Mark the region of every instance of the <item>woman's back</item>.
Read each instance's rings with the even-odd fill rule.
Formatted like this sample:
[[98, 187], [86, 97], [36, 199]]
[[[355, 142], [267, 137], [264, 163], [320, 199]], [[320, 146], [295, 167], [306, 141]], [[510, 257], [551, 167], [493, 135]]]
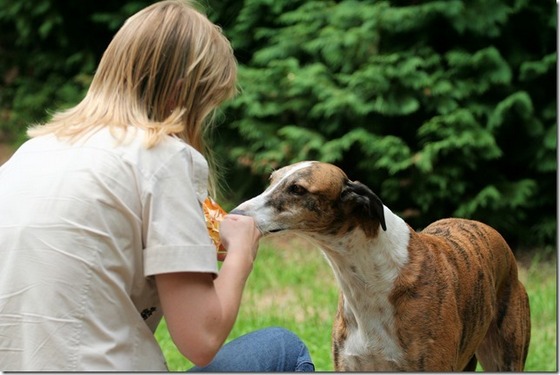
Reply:
[[[29, 368], [36, 370], [127, 370], [142, 369], [165, 370], [164, 361], [153, 333], [162, 315], [153, 279], [145, 277], [144, 248], [155, 242], [159, 244], [157, 229], [142, 226], [142, 217], [153, 213], [152, 192], [162, 170], [177, 155], [185, 154], [203, 161], [202, 156], [181, 141], [172, 138], [147, 151], [142, 145], [143, 133], [138, 131], [131, 141], [117, 147], [109, 131], [105, 129], [74, 145], [60, 142], [53, 136], [37, 137], [27, 142], [0, 170], [0, 288], [0, 319], [3, 327], [0, 336], [0, 367], [4, 370]], [[187, 175], [184, 167], [180, 175]], [[32, 336], [33, 342], [25, 341]]]

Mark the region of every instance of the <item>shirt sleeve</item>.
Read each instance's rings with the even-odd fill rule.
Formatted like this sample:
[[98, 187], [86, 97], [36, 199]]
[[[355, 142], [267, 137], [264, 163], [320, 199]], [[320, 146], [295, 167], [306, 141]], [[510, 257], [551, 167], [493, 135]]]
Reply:
[[208, 167], [205, 159], [196, 151], [185, 145], [179, 152], [175, 152], [157, 171], [150, 179], [143, 195], [143, 207], [144, 275], [149, 276], [162, 273], [183, 272], [208, 272], [216, 275], [218, 271], [216, 249], [208, 234], [201, 204], [207, 194], [207, 187]]

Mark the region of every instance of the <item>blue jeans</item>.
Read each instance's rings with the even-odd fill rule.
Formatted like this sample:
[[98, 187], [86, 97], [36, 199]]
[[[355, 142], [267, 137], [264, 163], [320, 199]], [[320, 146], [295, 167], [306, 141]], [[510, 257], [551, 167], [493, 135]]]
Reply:
[[194, 367], [188, 371], [201, 372], [314, 372], [314, 366], [307, 348], [297, 335], [285, 329], [276, 327], [262, 329], [242, 336], [231, 341], [223, 346], [210, 364], [204, 367]]

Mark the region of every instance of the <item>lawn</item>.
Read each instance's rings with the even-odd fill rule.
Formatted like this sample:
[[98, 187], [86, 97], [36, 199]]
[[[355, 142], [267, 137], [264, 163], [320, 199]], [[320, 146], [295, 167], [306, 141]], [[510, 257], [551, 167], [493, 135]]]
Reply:
[[[282, 326], [290, 329], [296, 333], [307, 343], [316, 366], [317, 371], [333, 371], [330, 343], [331, 327], [336, 310], [338, 293], [332, 272], [320, 251], [302, 240], [279, 237], [274, 239], [263, 239], [257, 261], [248, 282], [239, 316], [230, 337], [235, 337], [260, 328], [271, 326]], [[528, 291], [531, 307], [532, 333], [531, 344], [526, 365], [526, 371], [557, 371], [557, 363], [556, 350], [557, 346], [556, 293], [556, 259], [544, 261], [537, 257], [524, 261], [520, 269], [520, 276]], [[182, 371], [188, 369], [192, 365], [179, 354], [170, 339], [164, 321], [158, 329], [156, 333], [171, 371]]]

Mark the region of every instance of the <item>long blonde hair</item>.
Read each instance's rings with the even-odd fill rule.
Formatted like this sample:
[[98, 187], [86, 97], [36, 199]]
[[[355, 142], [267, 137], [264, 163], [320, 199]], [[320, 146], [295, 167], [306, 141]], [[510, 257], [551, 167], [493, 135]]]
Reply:
[[67, 110], [56, 113], [48, 123], [31, 127], [27, 133], [31, 137], [52, 133], [59, 137], [67, 138], [72, 142], [97, 128], [108, 126], [116, 134], [115, 130], [136, 127], [146, 130], [145, 147], [152, 147], [169, 135], [176, 135], [205, 155], [211, 167], [209, 186], [213, 194], [216, 186], [212, 155], [206, 141], [206, 134], [211, 125], [211, 115], [218, 106], [236, 93], [237, 65], [231, 45], [220, 29], [199, 12], [190, 1], [168, 0], [153, 4], [130, 17], [116, 34], [104, 53], [85, 98], [77, 105]]

